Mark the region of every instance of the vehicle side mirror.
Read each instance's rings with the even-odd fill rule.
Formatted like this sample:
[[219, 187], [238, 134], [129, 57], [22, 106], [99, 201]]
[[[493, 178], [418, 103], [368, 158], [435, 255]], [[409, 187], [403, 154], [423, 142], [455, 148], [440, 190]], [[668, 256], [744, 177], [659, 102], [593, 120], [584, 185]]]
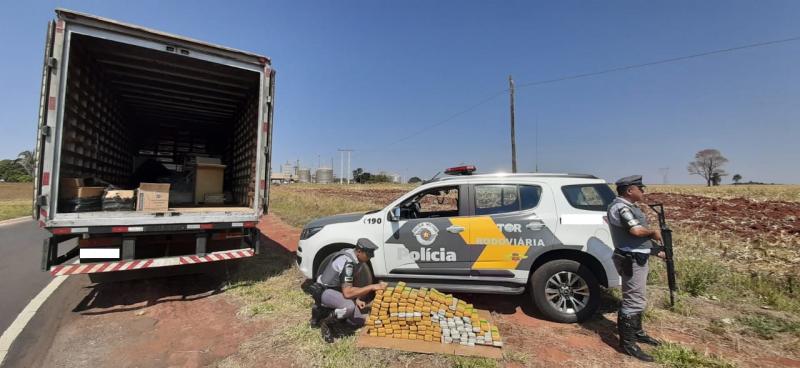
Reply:
[[396, 222], [400, 220], [401, 215], [401, 211], [400, 207], [393, 207], [388, 214], [388, 220], [392, 222]]

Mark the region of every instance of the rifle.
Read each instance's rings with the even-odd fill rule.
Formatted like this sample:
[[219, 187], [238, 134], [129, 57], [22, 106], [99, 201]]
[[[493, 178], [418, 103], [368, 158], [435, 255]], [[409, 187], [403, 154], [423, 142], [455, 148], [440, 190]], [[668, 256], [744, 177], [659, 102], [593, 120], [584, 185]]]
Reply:
[[665, 254], [665, 259], [667, 271], [668, 283], [670, 294], [670, 303], [673, 307], [675, 303], [675, 293], [677, 290], [677, 286], [674, 261], [673, 257], [672, 236], [672, 231], [668, 226], [666, 222], [663, 204], [659, 203], [657, 204], [649, 204], [650, 208], [657, 213], [662, 237], [662, 243]]

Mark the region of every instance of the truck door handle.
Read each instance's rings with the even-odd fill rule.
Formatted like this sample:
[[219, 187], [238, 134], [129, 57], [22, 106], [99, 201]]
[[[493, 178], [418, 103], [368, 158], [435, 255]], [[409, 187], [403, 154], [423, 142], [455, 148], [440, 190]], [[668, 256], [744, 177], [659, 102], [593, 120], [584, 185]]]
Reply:
[[460, 226], [451, 226], [445, 229], [451, 233], [460, 233], [464, 231], [465, 229], [464, 227]]
[[540, 220], [535, 220], [525, 225], [526, 228], [533, 231], [537, 231], [542, 229], [546, 225]]

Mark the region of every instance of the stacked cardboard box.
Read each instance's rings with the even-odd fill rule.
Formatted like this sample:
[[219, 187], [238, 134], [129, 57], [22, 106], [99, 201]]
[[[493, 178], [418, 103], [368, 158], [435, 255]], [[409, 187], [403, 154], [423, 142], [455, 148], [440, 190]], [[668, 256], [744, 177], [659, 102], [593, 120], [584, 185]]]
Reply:
[[477, 310], [472, 305], [449, 294], [444, 294], [434, 289], [421, 288], [417, 289], [406, 287], [405, 282], [400, 282], [394, 287], [389, 287], [384, 291], [378, 291], [373, 302], [371, 312], [366, 321], [369, 336], [385, 337], [446, 343], [456, 343], [467, 346], [484, 345], [502, 347], [502, 343], [498, 328], [479, 316]]

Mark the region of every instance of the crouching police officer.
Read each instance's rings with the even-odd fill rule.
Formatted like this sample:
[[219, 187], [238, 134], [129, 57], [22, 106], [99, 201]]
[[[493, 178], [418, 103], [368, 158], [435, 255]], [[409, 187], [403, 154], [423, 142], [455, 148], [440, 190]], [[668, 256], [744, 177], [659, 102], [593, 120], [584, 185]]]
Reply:
[[640, 174], [619, 179], [616, 183], [618, 196], [609, 207], [607, 215], [610, 231], [615, 248], [613, 259], [616, 268], [622, 279], [622, 301], [618, 316], [618, 331], [620, 338], [620, 348], [627, 354], [644, 361], [652, 362], [653, 358], [641, 350], [637, 342], [658, 346], [660, 342], [649, 336], [642, 330], [642, 315], [646, 306], [646, 286], [648, 271], [648, 259], [651, 254], [664, 258], [661, 245], [654, 244], [653, 240], [661, 242], [661, 230], [649, 228], [646, 216], [636, 204], [644, 199], [644, 187]]
[[353, 286], [356, 265], [368, 262], [373, 256], [377, 246], [368, 239], [362, 238], [357, 241], [355, 249], [344, 249], [327, 258], [320, 266], [319, 276], [314, 286], [317, 290], [315, 300], [316, 304], [312, 310], [312, 318], [310, 323], [312, 327], [319, 326], [324, 340], [330, 343], [342, 332], [363, 326], [366, 315], [361, 313], [366, 307], [366, 303], [361, 299], [369, 293], [386, 288], [387, 284], [383, 282], [360, 287]]

